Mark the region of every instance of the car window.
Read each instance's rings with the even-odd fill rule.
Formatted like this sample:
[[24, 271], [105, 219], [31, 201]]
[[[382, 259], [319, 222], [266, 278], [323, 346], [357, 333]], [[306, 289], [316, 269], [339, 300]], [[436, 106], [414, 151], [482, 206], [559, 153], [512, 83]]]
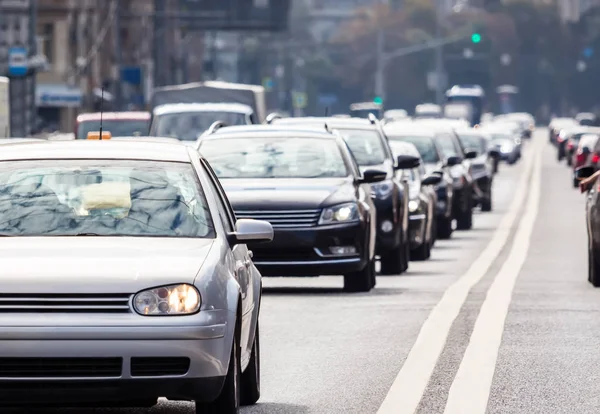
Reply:
[[217, 177], [209, 164], [201, 159], [201, 163], [206, 170], [209, 176], [209, 184], [214, 192], [217, 196], [216, 199], [219, 215], [224, 226], [226, 232], [234, 232], [235, 215], [231, 207], [224, 191], [219, 182]]
[[358, 129], [339, 129], [339, 131], [343, 136], [354, 156], [360, 166], [378, 165], [384, 163], [387, 156], [384, 144], [379, 134], [376, 130]]
[[462, 156], [462, 152], [460, 148], [457, 147], [452, 136], [448, 134], [440, 134], [435, 137], [435, 140], [443, 154], [444, 157], [447, 158], [453, 156]]
[[210, 128], [213, 123], [217, 121], [222, 121], [229, 125], [243, 125], [247, 124], [247, 118], [245, 114], [241, 113], [218, 111], [194, 111], [192, 112], [174, 113], [155, 115], [153, 121], [151, 134], [154, 136], [169, 137], [185, 141], [196, 141], [200, 135]]
[[166, 162], [85, 160], [49, 160], [45, 161], [17, 161], [0, 163], [0, 234], [15, 236], [73, 236], [77, 235], [214, 238], [214, 229], [208, 206], [194, 169], [190, 164]]
[[464, 148], [473, 150], [477, 151], [479, 155], [486, 153], [486, 143], [485, 139], [478, 135], [460, 133], [458, 135]]
[[215, 173], [220, 179], [227, 178], [319, 178], [346, 177], [350, 175], [340, 149], [336, 141], [329, 139], [309, 138], [277, 137], [275, 138], [230, 138], [215, 140], [203, 140], [200, 145], [200, 152], [210, 163]]
[[439, 162], [439, 157], [437, 149], [433, 140], [431, 137], [423, 136], [415, 136], [389, 135], [388, 133], [388, 138], [390, 141], [390, 146], [392, 146], [394, 141], [398, 141], [411, 143], [417, 148], [424, 163], [435, 163]]
[[[110, 132], [112, 136], [125, 136], [129, 137], [134, 136], [145, 136], [149, 134], [150, 120], [132, 120], [122, 119], [120, 120], [103, 120], [102, 125], [103, 131]], [[100, 131], [100, 120], [81, 121], [77, 127], [77, 139], [86, 139], [89, 132]]]

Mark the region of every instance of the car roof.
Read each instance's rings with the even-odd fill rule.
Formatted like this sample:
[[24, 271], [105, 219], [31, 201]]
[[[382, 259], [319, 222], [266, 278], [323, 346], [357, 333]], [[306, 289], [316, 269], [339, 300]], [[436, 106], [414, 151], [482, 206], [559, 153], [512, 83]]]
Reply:
[[448, 131], [448, 128], [442, 128], [438, 125], [430, 126], [415, 122], [404, 122], [391, 122], [386, 124], [383, 128], [386, 135], [395, 136], [393, 135], [404, 136], [416, 136], [429, 137], [433, 138], [438, 132], [443, 132]]
[[151, 112], [141, 111], [128, 111], [126, 112], [104, 112], [86, 113], [78, 115], [77, 122], [93, 121], [104, 120], [150, 120], [151, 116]]
[[73, 141], [36, 142], [29, 142], [12, 145], [6, 144], [0, 152], [0, 161], [22, 160], [69, 159], [122, 159], [181, 162], [190, 162], [190, 148], [180, 144], [148, 142], [137, 142], [133, 140], [116, 141], [108, 140], [75, 140]]
[[596, 143], [600, 137], [596, 134], [591, 133], [589, 134], [584, 134], [581, 138], [579, 142], [579, 146], [581, 147]]
[[231, 112], [250, 115], [254, 112], [251, 107], [247, 105], [235, 103], [172, 103], [170, 104], [165, 104], [157, 106], [153, 111], [154, 115], [159, 115], [180, 113], [187, 112], [209, 112], [216, 111]]
[[291, 118], [278, 118], [273, 121], [273, 125], [302, 125], [313, 124], [318, 125], [319, 123], [323, 125], [324, 129], [326, 124], [328, 127], [336, 129], [374, 129], [375, 125], [369, 120], [364, 118], [348, 118], [326, 117], [293, 117]]
[[134, 140], [138, 142], [165, 143], [182, 144], [182, 142], [176, 138], [168, 137], [143, 136], [113, 136], [110, 140], [119, 141], [129, 141]]
[[340, 138], [339, 135], [329, 133], [324, 130], [322, 132], [315, 129], [288, 129], [278, 128], [271, 126], [257, 126], [256, 128], [238, 127], [227, 127], [217, 130], [214, 134], [206, 135], [201, 138], [201, 141], [216, 140], [221, 140], [231, 138], [272, 138], [283, 137], [304, 138], [327, 139], [335, 140]]

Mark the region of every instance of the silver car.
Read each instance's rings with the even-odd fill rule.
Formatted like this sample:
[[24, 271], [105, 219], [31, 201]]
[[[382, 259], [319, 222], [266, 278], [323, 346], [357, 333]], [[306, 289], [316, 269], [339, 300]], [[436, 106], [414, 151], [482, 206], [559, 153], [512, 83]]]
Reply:
[[104, 140], [30, 143], [3, 146], [0, 156], [0, 365], [0, 405], [121, 406], [154, 406], [158, 397], [195, 401], [198, 413], [236, 413], [240, 405], [256, 403], [260, 395], [258, 321], [261, 293], [261, 276], [254, 265], [246, 244], [272, 241], [273, 231], [269, 223], [256, 220], [236, 220], [221, 186], [207, 162], [193, 149], [180, 144]]

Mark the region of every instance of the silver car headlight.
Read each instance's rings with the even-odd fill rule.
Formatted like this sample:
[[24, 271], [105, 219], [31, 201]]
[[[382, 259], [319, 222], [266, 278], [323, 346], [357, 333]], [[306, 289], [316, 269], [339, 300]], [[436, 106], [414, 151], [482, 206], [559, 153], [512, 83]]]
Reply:
[[393, 189], [393, 183], [390, 179], [379, 183], [371, 184], [371, 188], [378, 199], [382, 199], [383, 200], [387, 199], [392, 193]]
[[410, 212], [413, 213], [417, 211], [419, 209], [420, 205], [419, 201], [415, 200], [411, 200], [410, 202], [409, 200], [408, 207]]
[[319, 224], [326, 224], [345, 223], [349, 222], [358, 221], [359, 215], [358, 207], [356, 203], [347, 203], [334, 206], [323, 209], [319, 222]]
[[194, 314], [199, 310], [201, 303], [201, 298], [199, 292], [193, 285], [187, 284], [178, 284], [176, 285], [163, 286], [142, 291], [136, 294], [133, 299], [133, 306], [136, 312], [145, 316], [161, 316], [184, 315]]

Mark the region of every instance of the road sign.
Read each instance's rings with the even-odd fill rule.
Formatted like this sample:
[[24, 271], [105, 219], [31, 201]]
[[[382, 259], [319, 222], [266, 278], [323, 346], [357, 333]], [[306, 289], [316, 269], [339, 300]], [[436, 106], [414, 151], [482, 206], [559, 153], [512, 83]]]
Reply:
[[306, 93], [298, 92], [293, 92], [293, 96], [294, 108], [299, 109], [305, 109], [308, 103], [307, 95]]
[[592, 57], [594, 53], [594, 49], [593, 48], [588, 46], [584, 49], [583, 53], [586, 58], [590, 58]]
[[319, 95], [318, 96], [318, 101], [320, 106], [328, 107], [333, 105], [338, 102], [338, 97], [334, 94], [321, 94]]
[[8, 72], [10, 76], [23, 76], [27, 74], [28, 66], [28, 62], [27, 49], [23, 47], [10, 47], [8, 55]]

